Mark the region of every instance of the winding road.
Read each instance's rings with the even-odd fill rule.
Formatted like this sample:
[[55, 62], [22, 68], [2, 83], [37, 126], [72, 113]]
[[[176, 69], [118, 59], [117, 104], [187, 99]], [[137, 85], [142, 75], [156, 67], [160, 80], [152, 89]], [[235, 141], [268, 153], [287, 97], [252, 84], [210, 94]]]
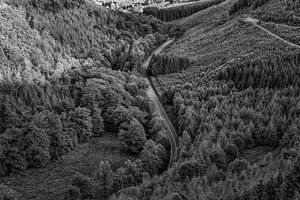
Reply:
[[169, 169], [173, 164], [176, 159], [177, 159], [178, 151], [179, 140], [178, 137], [176, 130], [173, 125], [168, 116], [159, 98], [159, 96], [157, 90], [153, 84], [153, 83], [150, 77], [148, 77], [146, 72], [149, 65], [151, 59], [153, 55], [160, 53], [164, 48], [174, 41], [174, 39], [169, 39], [156, 49], [147, 59], [141, 66], [140, 70], [139, 71], [146, 77], [149, 84], [149, 88], [146, 94], [150, 97], [149, 98], [155, 101], [157, 105], [160, 114], [162, 118], [166, 121], [168, 136], [170, 141], [171, 147], [170, 158], [168, 166]]
[[[168, 130], [168, 136], [171, 144], [171, 148], [170, 157], [168, 168], [170, 168], [176, 159], [178, 155], [178, 149], [179, 141], [177, 133], [164, 108], [159, 98], [159, 95], [150, 77], [148, 77], [146, 72], [150, 62], [152, 56], [159, 53], [171, 43], [175, 40], [173, 39], [169, 39], [156, 49], [144, 62], [141, 66], [139, 70], [139, 72], [145, 76], [146, 77], [150, 87], [149, 88], [147, 92], [149, 98], [155, 101], [158, 107], [161, 116], [166, 122]], [[300, 46], [290, 42], [282, 38], [263, 27], [258, 24], [259, 20], [249, 17], [248, 17], [244, 19], [245, 22], [252, 23], [253, 25], [266, 32], [277, 39], [278, 39], [282, 41], [291, 46], [295, 47], [300, 48]], [[223, 68], [222, 64], [219, 68]]]
[[[164, 108], [159, 98], [159, 95], [150, 77], [148, 77], [146, 72], [149, 65], [151, 59], [153, 55], [160, 53], [161, 51], [174, 41], [174, 39], [169, 39], [156, 49], [144, 62], [141, 66], [139, 70], [140, 73], [142, 74], [146, 77], [149, 84], [149, 88], [147, 92], [149, 98], [155, 101], [158, 107], [160, 115], [166, 121], [167, 127], [168, 136], [171, 144], [171, 148], [170, 157], [168, 168], [170, 168], [176, 159], [178, 155], [178, 149], [179, 141], [177, 133]], [[252, 17], [248, 17], [243, 20], [246, 22], [251, 23], [260, 29], [266, 32], [277, 39], [278, 39], [282, 41], [291, 46], [295, 47], [300, 48], [300, 46], [292, 43], [286, 40], [271, 32], [265, 28], [259, 25], [258, 22], [259, 20], [251, 18]], [[223, 66], [224, 65], [220, 66], [222, 68]]]

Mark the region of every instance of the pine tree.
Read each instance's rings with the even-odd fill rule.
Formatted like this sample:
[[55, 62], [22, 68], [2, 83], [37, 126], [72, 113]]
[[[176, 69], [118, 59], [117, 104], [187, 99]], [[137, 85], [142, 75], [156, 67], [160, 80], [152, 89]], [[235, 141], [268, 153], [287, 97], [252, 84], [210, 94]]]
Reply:
[[281, 187], [282, 198], [288, 200], [293, 199], [295, 196], [295, 192], [300, 190], [300, 156], [296, 156], [298, 157], [295, 160], [295, 162], [290, 172], [287, 173], [284, 179], [284, 181]]
[[4, 97], [4, 102], [0, 102], [0, 133], [3, 133], [7, 128], [12, 127], [17, 127], [21, 125], [21, 122], [18, 116], [15, 112], [10, 106], [8, 103], [8, 101], [7, 97]]
[[92, 119], [92, 127], [93, 125], [92, 131], [94, 135], [101, 136], [103, 134], [104, 130], [104, 123], [101, 115], [101, 111], [99, 107], [97, 106], [95, 106], [93, 110]]
[[70, 195], [76, 195], [71, 197], [73, 198], [86, 199], [91, 199], [95, 197], [96, 189], [94, 182], [89, 178], [85, 176], [80, 174], [76, 174], [71, 183], [72, 185], [73, 186], [78, 189], [77, 192], [69, 191]]
[[276, 184], [274, 179], [272, 177], [264, 186], [262, 195], [262, 199], [267, 200], [275, 200], [277, 195], [276, 193], [276, 189], [278, 186]]

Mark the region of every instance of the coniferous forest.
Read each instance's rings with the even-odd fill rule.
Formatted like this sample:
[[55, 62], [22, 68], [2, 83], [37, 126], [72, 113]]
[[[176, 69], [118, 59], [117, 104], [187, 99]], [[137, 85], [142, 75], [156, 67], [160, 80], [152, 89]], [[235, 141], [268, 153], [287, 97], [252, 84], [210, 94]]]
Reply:
[[[216, 200], [300, 200], [300, 38], [299, 34], [300, 4], [295, 0], [208, 0], [171, 8], [160, 9], [148, 7], [142, 15], [112, 11], [94, 3], [83, 0], [6, 0], [0, 7], [0, 200], [24, 200], [28, 199], [63, 200]], [[144, 74], [140, 73], [148, 58], [150, 63]], [[156, 50], [163, 46], [162, 53]], [[175, 139], [171, 135], [172, 130], [176, 135]], [[152, 89], [157, 97], [153, 97]]]
[[163, 21], [171, 21], [189, 16], [195, 13], [215, 5], [217, 5], [225, 1], [223, 0], [211, 0], [207, 1], [203, 1], [205, 2], [200, 1], [195, 3], [181, 6], [177, 6], [168, 8], [164, 8], [160, 9], [156, 7], [146, 7], [144, 10], [144, 14], [148, 15], [152, 15], [159, 19]]

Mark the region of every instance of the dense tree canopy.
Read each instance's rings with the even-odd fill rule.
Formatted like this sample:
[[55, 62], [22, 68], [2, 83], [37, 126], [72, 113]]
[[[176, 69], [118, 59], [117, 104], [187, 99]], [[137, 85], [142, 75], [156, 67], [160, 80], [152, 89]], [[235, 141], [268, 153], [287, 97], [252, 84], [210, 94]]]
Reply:
[[[169, 29], [173, 27], [151, 17], [138, 17], [134, 15], [111, 12], [88, 2], [79, 0], [52, 1], [48, 0], [41, 1], [29, 0], [24, 1], [10, 0], [7, 6], [0, 9], [0, 55], [1, 59], [0, 78], [0, 176], [16, 173], [31, 167], [43, 167], [53, 160], [60, 159], [63, 155], [77, 147], [78, 143], [85, 143], [95, 136], [101, 136], [108, 131], [115, 135], [128, 151], [136, 155], [142, 151], [150, 133], [148, 122], [154, 117], [150, 112], [150, 101], [146, 94], [148, 86], [145, 81], [140, 75], [133, 72], [152, 49], [165, 40]], [[163, 157], [160, 161], [160, 171], [165, 167], [165, 154], [158, 154]], [[141, 180], [133, 179], [130, 184], [135, 184]], [[162, 129], [160, 137], [165, 137], [166, 133]], [[151, 132], [151, 137], [158, 138], [155, 134]], [[111, 69], [122, 69], [115, 72]], [[140, 170], [147, 172], [144, 168]], [[155, 138], [155, 145], [158, 145]]]
[[[7, 0], [8, 5], [0, 8], [0, 177], [28, 169], [44, 167], [50, 162], [61, 159], [65, 154], [77, 148], [78, 144], [89, 142], [95, 136], [102, 136], [108, 133], [117, 138], [123, 149], [136, 158], [114, 168], [108, 161], [102, 161], [92, 177], [78, 174], [71, 180], [65, 199], [71, 199], [163, 199], [233, 199], [237, 200], [262, 199], [297, 199], [299, 195], [300, 110], [299, 49], [273, 37], [250, 24], [236, 18], [240, 12], [247, 13], [250, 7], [252, 15], [261, 20], [260, 25], [293, 43], [298, 41], [297, 27], [299, 20], [299, 2], [292, 0], [227, 1], [219, 7], [206, 9], [201, 16], [207, 16], [216, 10], [224, 14], [207, 19], [197, 18], [204, 22], [175, 42], [162, 54], [153, 56], [148, 73], [155, 76], [162, 92], [162, 99], [174, 112], [174, 123], [180, 137], [178, 160], [167, 170], [171, 147], [165, 122], [157, 111], [156, 104], [147, 97], [148, 83], [135, 71], [147, 55], [167, 38], [182, 34], [181, 28], [163, 22], [150, 16], [139, 16], [110, 11], [82, 0], [65, 0], [61, 1], [47, 0]], [[160, 13], [167, 20], [177, 19], [208, 7], [220, 0], [201, 3], [197, 6], [154, 11]], [[2, 184], [0, 188], [0, 197], [16, 199], [19, 193]]]
[[207, 1], [201, 1], [185, 5], [176, 6], [167, 8], [150, 7], [146, 7], [143, 12], [147, 15], [152, 15], [159, 19], [163, 21], [172, 21], [174, 20], [183, 18], [191, 15], [202, 10], [204, 10], [214, 5], [220, 4], [221, 3], [225, 1], [223, 0], [211, 0]]
[[[273, 36], [242, 20], [243, 14], [253, 14], [252, 17], [262, 20], [258, 24], [287, 41], [298, 44], [297, 20], [299, 16], [299, 7], [297, 1], [280, 1], [276, 0], [262, 1], [229, 1], [221, 6], [207, 10], [181, 21], [189, 24], [188, 20], [192, 20], [197, 25], [167, 48], [163, 55], [178, 58], [182, 57], [193, 61], [180, 71], [175, 69], [169, 73], [164, 73], [163, 69], [168, 69], [168, 63], [163, 59], [152, 60], [157, 82], [161, 89], [164, 102], [173, 107], [176, 117], [175, 124], [180, 136], [179, 159], [164, 175], [145, 182], [130, 192], [122, 191], [115, 195], [114, 199], [234, 199], [238, 200], [261, 199], [298, 199], [299, 193], [299, 182], [297, 173], [299, 161], [300, 144], [299, 125], [299, 48], [277, 39]], [[231, 15], [225, 21], [216, 16], [229, 11]]]

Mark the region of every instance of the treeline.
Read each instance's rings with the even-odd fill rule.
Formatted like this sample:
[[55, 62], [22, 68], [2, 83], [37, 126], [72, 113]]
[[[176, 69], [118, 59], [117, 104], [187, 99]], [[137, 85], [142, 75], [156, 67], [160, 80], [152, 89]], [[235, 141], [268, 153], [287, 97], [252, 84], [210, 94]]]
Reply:
[[263, 21], [266, 22], [270, 22], [286, 24], [293, 26], [295, 26], [299, 27], [300, 25], [300, 18], [296, 17], [291, 13], [288, 13], [290, 12], [280, 14], [276, 12], [271, 12], [257, 11], [255, 15]]
[[300, 26], [300, 19], [298, 14], [300, 10], [300, 3], [299, 1], [289, 0], [279, 0], [277, 1], [272, 2], [268, 3], [270, 4], [269, 8], [265, 9], [259, 9], [254, 12], [255, 16], [263, 21], [267, 22], [271, 22], [287, 24], [293, 26]]
[[151, 76], [154, 76], [166, 74], [178, 72], [181, 70], [186, 69], [190, 66], [192, 62], [187, 58], [181, 57], [176, 57], [171, 55], [165, 54], [157, 54], [153, 56], [150, 61], [149, 66], [147, 69], [147, 74]]
[[229, 81], [234, 84], [237, 89], [242, 90], [250, 87], [255, 88], [284, 88], [290, 85], [296, 86], [300, 86], [300, 72], [299, 68], [300, 60], [300, 51], [296, 52], [291, 52], [286, 55], [277, 57], [272, 57], [263, 60], [259, 59], [254, 60], [252, 59], [246, 59], [240, 62], [234, 66], [230, 66], [225, 69], [218, 74], [218, 80], [224, 80]]
[[250, 8], [254, 10], [257, 9], [259, 7], [260, 7], [267, 3], [270, 0], [239, 0], [235, 2], [231, 7], [229, 11], [229, 15], [231, 15], [247, 7], [252, 7]]
[[146, 7], [143, 12], [144, 14], [148, 15], [152, 15], [159, 19], [163, 21], [170, 21], [187, 17], [195, 13], [208, 8], [214, 5], [220, 4], [221, 3], [225, 1], [223, 0], [209, 0], [211, 1], [197, 2], [197, 3], [180, 6], [178, 6], [167, 8], [160, 9], [156, 7]]
[[18, 0], [10, 0], [6, 3], [13, 6], [21, 6], [26, 9], [26, 19], [32, 29], [38, 30], [40, 34], [49, 33], [57, 42], [61, 44], [65, 52], [69, 55], [77, 59], [85, 59], [90, 58], [98, 61], [103, 66], [118, 70], [119, 69], [126, 71], [133, 69], [142, 62], [143, 57], [149, 54], [154, 48], [165, 40], [168, 33], [172, 36], [178, 34], [182, 34], [179, 27], [166, 25], [162, 22], [152, 17], [146, 16], [138, 17], [134, 15], [121, 13], [114, 13], [94, 4], [79, 0], [77, 1], [70, 0], [58, 1], [45, 0], [41, 1], [29, 0], [22, 1]]
[[[243, 173], [241, 178], [238, 173], [232, 174], [230, 179], [223, 180], [223, 173], [215, 167], [213, 167], [208, 170], [209, 174], [203, 178], [199, 177], [189, 181], [182, 181], [182, 184], [176, 184], [172, 190], [163, 187], [158, 190], [153, 185], [163, 182], [159, 178], [143, 183], [140, 187], [131, 188], [116, 195], [111, 199], [118, 200], [129, 198], [136, 199], [151, 198], [162, 199], [160, 198], [173, 199], [187, 199], [190, 197], [198, 197], [218, 199], [240, 199], [238, 200], [257, 199], [261, 200], [270, 199], [282, 199], [295, 200], [299, 195], [299, 186], [298, 186], [300, 163], [299, 164], [300, 157], [298, 156], [293, 163], [287, 166], [292, 169], [284, 174], [278, 173], [272, 176], [266, 171], [260, 171], [260, 173], [266, 174], [265, 180], [261, 179], [256, 183], [246, 186], [249, 188], [241, 188], [234, 183], [238, 181], [242, 182], [243, 177], [248, 179], [248, 174]], [[244, 160], [237, 160], [234, 167], [241, 169], [245, 172], [252, 173], [255, 171], [250, 170]], [[197, 187], [202, 190], [196, 193], [195, 189], [190, 189], [192, 194], [188, 193], [179, 187], [189, 187], [188, 183], [199, 186]], [[236, 193], [232, 189], [232, 184], [240, 190]], [[260, 164], [267, 164], [267, 160]], [[275, 169], [269, 166], [269, 170], [273, 170]], [[144, 192], [148, 190], [148, 194]], [[219, 193], [224, 192], [223, 195]], [[219, 190], [223, 187], [222, 191]], [[153, 195], [148, 195], [152, 193]]]
[[[264, 0], [237, 0], [231, 7], [229, 11], [229, 15], [232, 15], [237, 12], [243, 9], [248, 7], [252, 10], [253, 10], [252, 14], [257, 18], [258, 18], [263, 21], [268, 22], [272, 22], [279, 23], [288, 24], [292, 26], [300, 26], [300, 21], [299, 16], [295, 13], [299, 13], [299, 8], [300, 6], [298, 1], [290, 0], [280, 0], [276, 1]], [[262, 7], [262, 9], [256, 9], [259, 8]]]

